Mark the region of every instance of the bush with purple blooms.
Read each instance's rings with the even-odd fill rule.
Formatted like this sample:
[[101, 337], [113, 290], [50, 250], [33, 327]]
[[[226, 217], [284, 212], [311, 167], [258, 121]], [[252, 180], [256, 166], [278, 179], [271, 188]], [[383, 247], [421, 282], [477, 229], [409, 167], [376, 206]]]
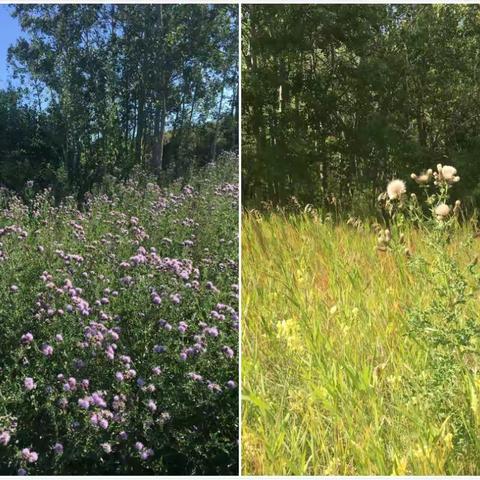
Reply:
[[112, 178], [100, 190], [89, 195], [80, 209], [71, 198], [56, 206], [49, 192], [43, 192], [26, 203], [7, 191], [0, 192], [0, 474], [238, 474], [238, 166], [236, 158], [225, 155], [215, 166], [209, 165], [186, 181], [176, 183], [165, 190], [141, 172], [125, 183]]

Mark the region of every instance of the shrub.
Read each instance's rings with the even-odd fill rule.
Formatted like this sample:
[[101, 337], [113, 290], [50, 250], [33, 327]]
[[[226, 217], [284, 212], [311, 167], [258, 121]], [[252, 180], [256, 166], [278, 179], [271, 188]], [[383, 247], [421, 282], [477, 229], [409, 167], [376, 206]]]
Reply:
[[0, 323], [0, 473], [10, 474], [237, 474], [238, 404], [238, 332], [238, 194], [236, 163], [232, 159], [208, 166], [192, 178], [191, 184], [176, 184], [167, 189], [160, 188], [152, 179], [140, 174], [123, 183], [111, 178], [106, 188], [89, 195], [80, 210], [69, 197], [56, 207], [48, 190], [24, 202], [10, 192], [3, 191], [0, 225]]

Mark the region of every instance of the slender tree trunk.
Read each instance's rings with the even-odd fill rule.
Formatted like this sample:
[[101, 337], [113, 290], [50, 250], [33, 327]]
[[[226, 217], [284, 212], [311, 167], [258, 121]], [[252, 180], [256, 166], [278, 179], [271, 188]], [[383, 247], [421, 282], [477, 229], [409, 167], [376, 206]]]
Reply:
[[155, 112], [154, 135], [154, 142], [152, 160], [152, 166], [155, 173], [159, 175], [162, 169], [163, 165], [163, 156], [165, 132], [166, 118], [166, 94], [164, 90], [162, 93], [161, 104], [160, 108], [157, 107]]
[[[162, 66], [161, 83], [161, 91], [160, 106], [156, 106], [155, 113], [154, 140], [154, 145], [152, 157], [152, 163], [153, 169], [156, 175], [159, 175], [162, 169], [164, 144], [166, 117], [166, 111], [167, 85], [167, 81], [165, 73], [166, 61], [164, 47], [163, 48], [164, 43], [162, 40], [161, 59]], [[164, 32], [163, 6], [162, 4], [159, 5], [160, 17], [160, 29], [163, 41], [165, 37]]]
[[223, 77], [221, 92], [218, 109], [217, 113], [217, 117], [215, 127], [214, 136], [212, 144], [211, 155], [211, 162], [215, 162], [217, 154], [217, 148], [219, 131], [220, 125], [221, 115], [223, 104], [224, 94], [226, 82], [227, 75], [225, 70]]
[[142, 163], [142, 146], [144, 133], [145, 123], [145, 99], [144, 92], [142, 92], [139, 99], [138, 112], [137, 118], [136, 139], [136, 148], [135, 153], [137, 163]]

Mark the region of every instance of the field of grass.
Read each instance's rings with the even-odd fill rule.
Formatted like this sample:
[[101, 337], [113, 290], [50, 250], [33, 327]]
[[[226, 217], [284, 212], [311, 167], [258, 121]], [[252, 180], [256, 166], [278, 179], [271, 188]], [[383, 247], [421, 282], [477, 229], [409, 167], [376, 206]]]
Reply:
[[7, 191], [0, 191], [0, 474], [237, 474], [238, 468], [238, 161], [233, 158], [220, 160], [220, 165], [208, 166], [187, 182], [179, 182], [165, 189], [141, 174], [124, 183], [111, 178], [101, 191], [90, 195], [80, 209], [71, 198], [57, 206], [47, 191], [34, 195], [29, 185], [24, 200]]
[[[405, 241], [410, 255], [403, 250], [381, 251], [376, 248], [376, 235], [369, 225], [331, 224], [309, 213], [292, 215], [244, 213], [242, 231], [242, 360], [243, 404], [242, 437], [243, 473], [248, 474], [335, 474], [339, 475], [372, 474], [480, 474], [480, 380], [478, 354], [478, 313], [480, 305], [475, 255], [480, 253], [480, 240], [472, 240], [472, 227], [457, 225], [442, 254], [445, 262], [439, 261], [436, 275], [428, 269], [438, 260], [423, 230], [405, 226]], [[456, 316], [448, 326], [462, 338], [451, 342], [434, 329], [425, 319], [435, 317], [438, 326], [450, 319], [448, 312], [455, 312]], [[414, 325], [420, 325], [426, 339], [431, 332], [439, 334], [429, 343], [415, 333]], [[458, 274], [456, 263], [473, 275]], [[455, 282], [445, 280], [451, 272]]]

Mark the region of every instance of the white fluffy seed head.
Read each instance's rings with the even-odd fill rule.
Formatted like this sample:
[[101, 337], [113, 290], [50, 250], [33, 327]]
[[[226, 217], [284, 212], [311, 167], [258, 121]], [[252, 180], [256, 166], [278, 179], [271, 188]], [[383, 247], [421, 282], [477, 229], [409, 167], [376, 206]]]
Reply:
[[406, 193], [406, 187], [405, 182], [399, 179], [394, 179], [388, 184], [387, 189], [387, 194], [390, 200], [400, 199], [402, 195]]
[[423, 172], [419, 175], [417, 175], [414, 173], [411, 174], [411, 178], [418, 184], [421, 185], [425, 185], [429, 183], [431, 179], [432, 175], [432, 169], [428, 169], [427, 171]]
[[446, 165], [444, 166], [443, 166], [441, 171], [444, 179], [449, 182], [453, 181], [454, 177], [456, 176], [457, 172], [456, 168]]
[[435, 209], [435, 213], [438, 219], [443, 219], [449, 215], [450, 211], [450, 207], [447, 205], [443, 203], [441, 204], [439, 204]]

